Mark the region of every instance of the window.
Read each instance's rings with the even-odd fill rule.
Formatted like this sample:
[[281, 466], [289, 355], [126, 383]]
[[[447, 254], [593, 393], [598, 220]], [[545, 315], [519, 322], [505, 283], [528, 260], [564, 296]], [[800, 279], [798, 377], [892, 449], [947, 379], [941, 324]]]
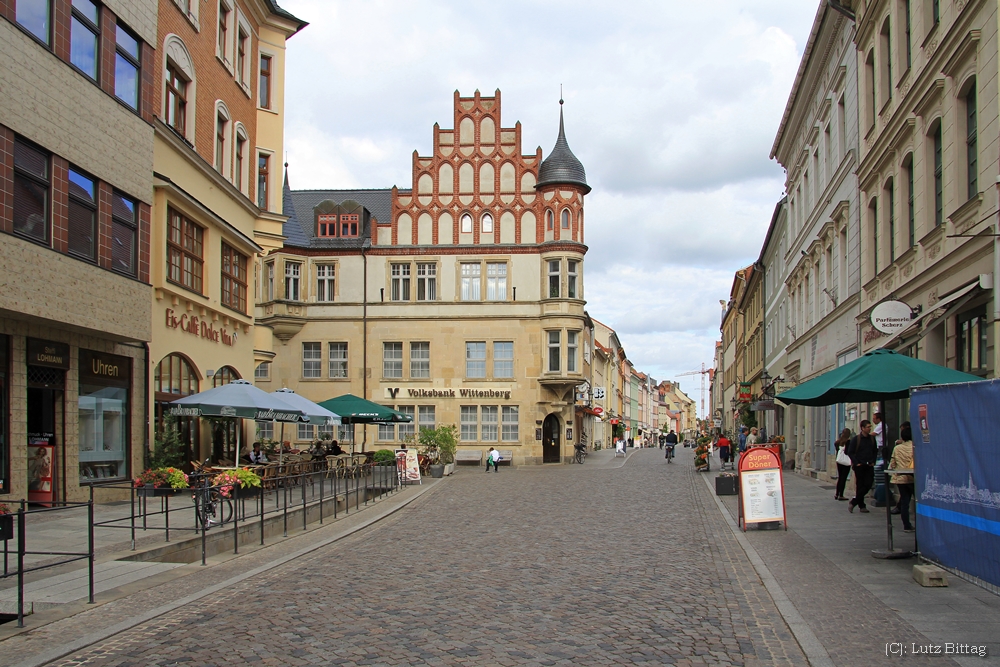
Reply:
[[303, 424], [301, 423], [297, 425], [297, 440], [302, 441], [311, 441], [314, 437], [314, 426], [310, 424]]
[[410, 274], [411, 268], [410, 264], [397, 264], [393, 263], [390, 268], [391, 272], [391, 301], [410, 301]]
[[228, 121], [221, 111], [217, 112], [216, 133], [216, 148], [215, 167], [217, 171], [224, 174], [225, 164], [225, 155], [226, 137]]
[[417, 263], [417, 293], [416, 297], [418, 301], [432, 301], [436, 300], [436, 264], [432, 263]]
[[914, 186], [913, 163], [912, 155], [909, 155], [904, 166], [907, 180], [907, 211], [908, 233], [908, 248], [912, 248], [915, 244], [915, 225], [914, 202]]
[[90, 0], [73, 0], [71, 13], [70, 62], [90, 78], [96, 81], [98, 73], [98, 50], [100, 29], [99, 8]]
[[138, 210], [136, 202], [115, 191], [112, 195], [112, 220], [111, 251], [112, 269], [133, 277], [136, 276], [136, 261], [138, 218]]
[[165, 108], [166, 118], [166, 123], [184, 137], [186, 130], [186, 110], [188, 81], [172, 62], [167, 62], [166, 102]]
[[418, 425], [420, 429], [426, 428], [431, 429], [435, 428], [435, 406], [418, 406]]
[[219, 2], [219, 18], [217, 48], [217, 54], [223, 61], [228, 61], [227, 55], [228, 35], [228, 28], [231, 11], [223, 2]]
[[987, 333], [989, 326], [986, 316], [985, 306], [959, 315], [956, 320], [957, 326], [957, 360], [958, 370], [970, 373], [986, 370], [988, 361]]
[[466, 342], [466, 378], [486, 378], [486, 342]]
[[420, 379], [430, 378], [430, 361], [429, 342], [414, 342], [410, 344], [410, 377]]
[[906, 64], [907, 70], [912, 66], [912, 47], [911, 30], [912, 26], [911, 5], [911, 0], [903, 0], [903, 4], [905, 27], [905, 42]]
[[377, 441], [389, 442], [395, 440], [395, 423], [379, 423], [377, 430]]
[[553, 230], [554, 226], [554, 213], [550, 210], [546, 210], [546, 230]]
[[241, 130], [237, 130], [236, 142], [234, 172], [233, 174], [234, 184], [238, 190], [243, 191], [244, 177], [245, 152], [247, 140]]
[[316, 266], [317, 274], [317, 293], [316, 300], [319, 302], [330, 302], [334, 301], [335, 289], [335, 265], [329, 264], [324, 264]]
[[570, 229], [570, 214], [568, 209], [563, 209], [561, 213], [561, 227], [564, 229]]
[[44, 242], [48, 241], [49, 191], [49, 162], [47, 154], [15, 139], [14, 153], [13, 229], [17, 233], [38, 241]]
[[222, 304], [244, 314], [247, 312], [247, 257], [243, 255], [227, 244], [222, 243], [222, 271], [221, 300]]
[[15, 3], [16, 9], [16, 22], [46, 44], [50, 44], [51, 16], [50, 0], [19, 0]]
[[578, 262], [573, 260], [568, 260], [567, 265], [567, 298], [577, 298], [577, 286]]
[[168, 280], [200, 294], [202, 293], [203, 263], [203, 242], [204, 230], [172, 209], [168, 209]]
[[461, 423], [460, 440], [467, 442], [473, 442], [477, 440], [478, 432], [478, 410], [477, 406], [460, 406]]
[[300, 287], [300, 278], [301, 264], [294, 262], [285, 262], [285, 299], [298, 302], [300, 294], [299, 285]]
[[335, 426], [333, 425], [324, 424], [320, 425], [318, 423], [317, 428], [317, 438], [323, 440], [334, 440], [334, 430]]
[[241, 379], [237, 371], [233, 368], [229, 366], [224, 366], [217, 370], [212, 377], [212, 384], [213, 388], [223, 386], [232, 383], [234, 380]]
[[269, 262], [266, 266], [267, 277], [266, 292], [266, 297], [268, 301], [274, 301], [274, 295], [275, 271], [275, 266], [273, 262]]
[[482, 441], [495, 442], [498, 438], [498, 406], [482, 406], [481, 410], [482, 432]]
[[978, 168], [976, 86], [974, 82], [965, 97], [966, 123], [967, 134], [966, 138], [967, 156], [967, 198], [971, 200], [978, 195]]
[[256, 426], [256, 441], [273, 440], [274, 438], [274, 422], [266, 421], [261, 421], [259, 422], [255, 422]]
[[317, 223], [318, 227], [317, 232], [317, 236], [322, 237], [335, 237], [337, 225], [335, 214], [317, 214]]
[[271, 362], [262, 362], [256, 366], [254, 374], [254, 380], [270, 380], [270, 366]]
[[480, 285], [481, 265], [478, 263], [461, 263], [461, 290], [460, 295], [462, 301], [476, 301], [480, 300]]
[[401, 342], [387, 342], [383, 344], [383, 377], [388, 378], [403, 378], [403, 347]]
[[513, 341], [503, 341], [501, 342], [494, 342], [493, 349], [493, 378], [514, 378], [513, 347]]
[[[126, 456], [129, 446], [129, 388], [127, 380], [96, 379], [80, 379], [78, 397], [78, 411], [79, 419], [78, 444], [81, 482], [95, 481], [97, 469], [103, 477], [124, 477], [127, 473]], [[81, 367], [88, 368], [97, 362], [97, 355], [80, 350]]]
[[329, 343], [329, 377], [336, 379], [346, 379], [348, 376], [348, 343], [344, 342], [338, 342], [334, 343]]
[[895, 225], [895, 215], [894, 206], [895, 202], [894, 183], [890, 178], [886, 185], [885, 191], [886, 211], [888, 222], [888, 237], [887, 242], [889, 254], [889, 265], [895, 261], [895, 234], [896, 230]]
[[265, 109], [271, 109], [271, 69], [272, 57], [268, 55], [261, 55], [260, 60], [260, 77], [259, 88], [260, 106]]
[[485, 234], [493, 234], [493, 219], [491, 214], [486, 213], [482, 216], [481, 223], [481, 232]]
[[414, 406], [397, 406], [396, 410], [402, 414], [407, 415], [411, 418], [412, 421], [407, 423], [399, 423], [398, 428], [400, 441], [403, 441], [414, 436], [415, 432], [415, 418], [416, 416]]
[[890, 22], [887, 17], [881, 30], [880, 39], [880, 53], [881, 69], [880, 73], [881, 83], [881, 91], [882, 103], [884, 104], [892, 99], [892, 73], [891, 44], [891, 31]]
[[317, 342], [304, 342], [302, 345], [302, 374], [303, 378], [320, 378], [321, 374], [322, 354], [321, 343]]
[[934, 130], [932, 138], [933, 146], [934, 190], [934, 222], [935, 226], [941, 225], [943, 221], [943, 171], [942, 148], [942, 134], [941, 123], [939, 122]]
[[340, 217], [341, 237], [357, 237], [359, 232], [359, 214], [341, 214]]
[[467, 213], [462, 215], [461, 220], [461, 232], [466, 233], [472, 233], [473, 229], [473, 220], [470, 214]]
[[244, 85], [247, 85], [246, 66], [246, 58], [248, 47], [248, 38], [241, 25], [238, 31], [236, 67], [237, 71], [236, 75], [239, 82]]
[[548, 372], [560, 372], [561, 331], [548, 331]]
[[337, 430], [337, 439], [341, 445], [354, 443], [355, 437], [354, 424], [340, 425]]
[[507, 272], [507, 263], [487, 263], [487, 290], [486, 299], [492, 301], [501, 301], [506, 300]]
[[578, 371], [578, 350], [579, 332], [575, 331], [569, 331], [567, 334], [567, 372], [573, 373]]
[[939, 0], [931, 0], [931, 6], [932, 22], [934, 26], [938, 25], [940, 21], [940, 4]]
[[269, 166], [269, 155], [259, 154], [258, 159], [257, 198], [257, 205], [262, 210], [268, 210], [268, 188]]
[[868, 128], [874, 126], [877, 112], [876, 86], [875, 77], [875, 61], [874, 50], [870, 50], [867, 56], [865, 64], [865, 77], [867, 86], [868, 108], [866, 111], [866, 117]]
[[95, 241], [97, 209], [96, 198], [96, 181], [70, 167], [68, 174], [69, 184], [68, 230], [68, 248], [70, 253], [93, 261], [96, 260], [96, 245]]
[[[871, 225], [872, 235], [872, 249], [873, 271], [873, 276], [877, 276], [878, 272], [878, 221], [877, 198], [872, 198], [869, 205], [869, 217]], [[808, 281], [808, 275], [805, 280]]]
[[549, 298], [560, 298], [560, 260], [550, 260], [548, 264], [549, 290]]
[[139, 86], [140, 78], [139, 74], [141, 59], [139, 41], [133, 36], [122, 25], [118, 23], [116, 35], [115, 91], [115, 95], [133, 109], [138, 111], [139, 101]]
[[505, 442], [516, 442], [519, 438], [519, 432], [518, 423], [519, 411], [517, 406], [502, 406], [502, 434], [501, 439]]

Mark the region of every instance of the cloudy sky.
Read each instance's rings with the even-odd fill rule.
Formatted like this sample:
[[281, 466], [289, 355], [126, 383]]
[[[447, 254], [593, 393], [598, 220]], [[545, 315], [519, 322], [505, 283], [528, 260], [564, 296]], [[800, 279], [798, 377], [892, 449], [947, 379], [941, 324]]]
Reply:
[[[524, 153], [550, 152], [558, 131], [558, 98], [563, 84], [568, 142], [583, 163], [593, 192], [587, 197], [586, 297], [590, 314], [616, 330], [632, 363], [658, 380], [711, 364], [715, 340], [719, 337], [720, 299], [727, 299], [734, 271], [756, 260], [774, 205], [783, 193], [783, 169], [767, 157], [817, 8], [815, 0], [538, 0], [515, 2], [464, 0], [281, 0], [280, 5], [311, 24], [288, 43], [286, 144], [292, 188], [409, 187], [412, 150], [430, 155], [433, 123], [451, 127], [453, 92], [502, 91], [504, 127], [521, 120]], [[700, 400], [700, 381], [695, 375], [680, 380], [690, 397]]]

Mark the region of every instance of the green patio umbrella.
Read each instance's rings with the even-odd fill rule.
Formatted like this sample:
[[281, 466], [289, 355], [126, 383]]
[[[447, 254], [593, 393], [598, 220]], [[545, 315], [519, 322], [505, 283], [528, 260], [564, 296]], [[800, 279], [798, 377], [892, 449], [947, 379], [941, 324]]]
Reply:
[[910, 387], [937, 384], [950, 384], [977, 381], [981, 378], [925, 361], [909, 357], [887, 349], [876, 349], [851, 362], [777, 395], [776, 399], [786, 404], [795, 404], [809, 406], [824, 406], [850, 402], [876, 402], [893, 399], [908, 398]]
[[349, 394], [319, 402], [318, 405], [340, 416], [341, 422], [345, 424], [394, 423], [412, 421], [412, 417], [368, 400]]

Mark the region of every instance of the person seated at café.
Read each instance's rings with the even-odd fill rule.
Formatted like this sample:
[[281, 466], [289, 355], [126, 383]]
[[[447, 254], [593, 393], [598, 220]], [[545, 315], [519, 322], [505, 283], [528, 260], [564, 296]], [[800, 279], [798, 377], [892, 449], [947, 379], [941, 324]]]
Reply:
[[323, 441], [316, 441], [310, 449], [309, 452], [314, 458], [323, 458], [326, 454], [326, 449], [322, 442]]
[[267, 463], [268, 460], [265, 454], [261, 449], [259, 442], [254, 442], [252, 451], [249, 455], [250, 462], [253, 464], [262, 464]]
[[326, 454], [329, 455], [338, 456], [343, 454], [344, 450], [339, 446], [338, 441], [333, 440], [326, 450]]

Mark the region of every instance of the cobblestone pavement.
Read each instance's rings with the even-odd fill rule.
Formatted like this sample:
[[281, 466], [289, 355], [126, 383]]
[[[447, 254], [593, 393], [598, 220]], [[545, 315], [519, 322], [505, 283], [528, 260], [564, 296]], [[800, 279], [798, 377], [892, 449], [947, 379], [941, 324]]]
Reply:
[[214, 665], [243, 662], [265, 665], [604, 665], [645, 663], [687, 665], [807, 665], [806, 659], [701, 480], [689, 464], [665, 465], [660, 450], [639, 450], [622, 460], [576, 466], [506, 469], [497, 474], [464, 469], [389, 518], [357, 534], [115, 636], [56, 663], [62, 665]]

